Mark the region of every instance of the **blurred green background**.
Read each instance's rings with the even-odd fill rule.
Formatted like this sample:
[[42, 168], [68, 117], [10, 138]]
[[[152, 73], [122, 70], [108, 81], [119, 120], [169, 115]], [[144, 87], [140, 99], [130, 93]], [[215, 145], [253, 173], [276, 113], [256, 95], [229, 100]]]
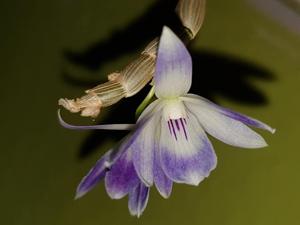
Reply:
[[[299, 125], [300, 108], [299, 104], [300, 88], [300, 37], [262, 13], [245, 0], [208, 1], [206, 18], [203, 28], [191, 47], [196, 67], [192, 92], [205, 95], [223, 105], [266, 122], [278, 129], [274, 135], [261, 131], [270, 146], [264, 149], [246, 150], [231, 147], [214, 140], [214, 144], [218, 157], [218, 168], [198, 187], [175, 185], [170, 200], [163, 200], [153, 188], [148, 206], [142, 217], [138, 219], [129, 216], [126, 199], [115, 201], [108, 198], [102, 184], [80, 200], [73, 200], [77, 184], [99, 157], [123, 135], [115, 132], [77, 132], [64, 129], [58, 125], [56, 114], [58, 97], [79, 97], [85, 89], [105, 80], [105, 74], [120, 69], [138, 55], [140, 51], [155, 34], [151, 30], [159, 31], [163, 5], [154, 0], [113, 0], [107, 1], [59, 0], [45, 1], [23, 0], [8, 0], [0, 2], [1, 33], [0, 42], [1, 86], [0, 90], [1, 106], [0, 116], [1, 120], [0, 195], [0, 225], [50, 225], [145, 224], [258, 225], [298, 224], [299, 220], [300, 185], [299, 174]], [[125, 107], [131, 104], [131, 98], [121, 102], [123, 109], [118, 106], [103, 110], [98, 122], [133, 120], [126, 116], [134, 113], [135, 107]], [[67, 121], [79, 124], [94, 124], [91, 120], [64, 112]], [[111, 117], [110, 110], [120, 112]]]

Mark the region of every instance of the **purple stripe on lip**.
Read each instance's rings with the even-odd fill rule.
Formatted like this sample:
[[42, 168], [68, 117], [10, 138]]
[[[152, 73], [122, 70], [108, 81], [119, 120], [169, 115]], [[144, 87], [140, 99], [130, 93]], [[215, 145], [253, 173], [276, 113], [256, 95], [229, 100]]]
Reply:
[[168, 124], [169, 131], [171, 135], [172, 137], [172, 132], [171, 128], [170, 121], [167, 122]]
[[177, 138], [176, 131], [172, 120], [171, 118], [170, 122], [172, 129], [173, 132], [176, 140], [177, 140]]
[[180, 127], [178, 121], [178, 119], [175, 119], [175, 123], [178, 130], [179, 131], [180, 131]]
[[[186, 120], [181, 118], [180, 119], [181, 125], [183, 129], [186, 140], [188, 140], [187, 133], [185, 128]], [[183, 121], [185, 121], [185, 125], [184, 122]]]

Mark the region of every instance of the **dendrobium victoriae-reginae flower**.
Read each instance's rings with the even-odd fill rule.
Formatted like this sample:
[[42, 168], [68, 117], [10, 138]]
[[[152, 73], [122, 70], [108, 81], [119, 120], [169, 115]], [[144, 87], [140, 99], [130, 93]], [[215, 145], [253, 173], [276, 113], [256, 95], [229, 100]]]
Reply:
[[182, 42], [169, 28], [164, 27], [159, 43], [154, 80], [154, 88], [157, 99], [146, 108], [137, 121], [136, 125], [99, 125], [88, 127], [78, 127], [67, 124], [60, 117], [60, 121], [63, 126], [73, 129], [104, 129], [111, 128], [132, 130], [118, 146], [104, 155], [83, 179], [77, 188], [77, 198], [82, 196], [93, 188], [101, 179], [105, 179], [105, 185], [108, 195], [114, 199], [119, 199], [128, 194], [129, 201], [128, 205], [131, 215], [140, 216], [147, 205], [150, 187], [155, 185], [159, 193], [166, 199], [170, 196], [173, 183], [183, 183], [191, 185], [198, 185], [204, 178], [208, 177], [211, 171], [216, 167], [217, 159], [212, 145], [206, 134], [207, 133], [227, 144], [244, 148], [261, 148], [267, 145], [263, 138], [247, 126], [264, 129], [273, 133], [274, 129], [259, 121], [216, 105], [208, 100], [196, 95], [188, 94], [192, 80], [192, 63], [191, 56]]

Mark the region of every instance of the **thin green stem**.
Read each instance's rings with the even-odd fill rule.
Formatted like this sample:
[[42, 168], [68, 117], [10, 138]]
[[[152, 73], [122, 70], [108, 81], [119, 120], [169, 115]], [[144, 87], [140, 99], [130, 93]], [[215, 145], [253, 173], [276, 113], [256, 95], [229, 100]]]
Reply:
[[142, 102], [138, 107], [135, 114], [136, 118], [138, 118], [150, 102], [153, 97], [155, 93], [154, 90], [154, 86], [153, 86], [145, 98]]

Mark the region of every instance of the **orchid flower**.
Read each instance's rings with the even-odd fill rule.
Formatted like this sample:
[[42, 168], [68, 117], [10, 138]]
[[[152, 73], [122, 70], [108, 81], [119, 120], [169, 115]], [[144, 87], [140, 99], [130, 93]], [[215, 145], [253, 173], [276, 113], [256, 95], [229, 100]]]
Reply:
[[192, 80], [192, 63], [191, 56], [182, 42], [169, 28], [164, 27], [159, 44], [154, 81], [155, 94], [157, 99], [146, 108], [137, 121], [136, 125], [116, 125], [109, 127], [111, 125], [98, 125], [90, 127], [80, 127], [69, 125], [60, 118], [61, 124], [65, 127], [73, 129], [100, 129], [115, 128], [132, 130], [118, 146], [104, 155], [83, 179], [77, 189], [77, 198], [82, 196], [92, 189], [101, 179], [105, 179], [105, 185], [108, 195], [114, 199], [119, 199], [129, 194], [129, 210], [132, 215], [140, 216], [147, 205], [150, 187], [155, 186], [162, 197], [166, 198], [170, 196], [173, 183], [183, 183], [196, 186], [214, 170], [218, 161], [212, 145], [206, 134], [207, 133], [227, 144], [244, 148], [261, 148], [267, 145], [263, 138], [247, 126], [260, 128], [274, 133], [274, 129], [259, 121], [214, 104], [208, 100], [193, 94], [188, 94]]

